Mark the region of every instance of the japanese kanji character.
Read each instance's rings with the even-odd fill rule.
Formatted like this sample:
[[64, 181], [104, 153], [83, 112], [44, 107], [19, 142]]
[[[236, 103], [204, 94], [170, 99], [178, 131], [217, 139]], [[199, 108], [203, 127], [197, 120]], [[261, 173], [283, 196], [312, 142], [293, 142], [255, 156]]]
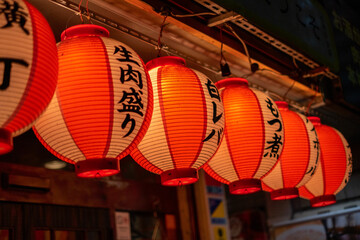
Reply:
[[219, 145], [223, 131], [223, 128], [221, 128], [217, 131], [214, 129], [212, 129], [211, 133], [202, 141], [205, 142], [211, 139], [216, 133], [218, 134], [217, 145]]
[[268, 98], [264, 101], [267, 103], [267, 107], [271, 110], [271, 112], [273, 115], [274, 116], [277, 118], [279, 117], [279, 114], [277, 109], [273, 107], [274, 103]]
[[282, 146], [281, 135], [280, 136], [275, 133], [274, 134], [273, 141], [267, 141], [267, 143], [271, 145], [266, 148], [267, 149], [271, 149], [270, 153], [270, 156], [269, 153], [270, 152], [265, 153], [264, 156], [264, 157], [268, 156], [268, 155], [271, 157], [275, 157], [276, 155], [277, 159], [279, 157], [278, 153], [280, 146], [281, 144]]
[[280, 132], [282, 129], [282, 124], [280, 120], [281, 119], [272, 119], [274, 120], [266, 121], [271, 125], [278, 124], [279, 126], [277, 130], [275, 131]]
[[317, 165], [313, 166], [308, 170], [310, 171], [306, 172], [306, 174], [310, 174], [310, 176], [313, 176], [317, 167]]
[[304, 16], [304, 12], [302, 6], [297, 3], [295, 4], [296, 8], [296, 17], [299, 23], [304, 27], [306, 27], [306, 24], [305, 19], [308, 17]]
[[219, 113], [221, 114], [217, 115], [217, 104], [214, 102], [212, 102], [213, 108], [213, 123], [217, 123], [222, 117], [223, 113]]
[[[119, 109], [116, 111], [121, 112], [133, 112], [138, 114], [143, 117], [143, 112], [142, 114], [141, 109], [143, 109], [143, 105], [142, 100], [140, 94], [142, 94], [142, 91], [136, 92], [134, 88], [130, 87], [131, 92], [129, 93], [123, 90], [123, 95], [121, 99], [118, 103], [122, 103], [123, 107], [123, 109]], [[127, 104], [123, 103], [126, 101]]]
[[309, 17], [311, 20], [309, 24], [310, 25], [312, 26], [313, 32], [314, 35], [316, 39], [320, 40], [320, 36], [319, 32], [320, 28], [319, 27], [316, 23], [316, 21], [315, 17], [314, 17], [310, 15], [309, 16]]
[[134, 70], [131, 65], [127, 64], [127, 69], [120, 67], [121, 74], [120, 75], [120, 79], [121, 83], [132, 81], [136, 83], [139, 87], [141, 90], [143, 87], [142, 76], [140, 71]]
[[25, 28], [25, 25], [27, 21], [27, 16], [29, 15], [25, 12], [21, 10], [24, 9], [20, 6], [18, 2], [14, 1], [13, 4], [9, 3], [10, 2], [6, 0], [2, 0], [4, 2], [0, 3], [0, 14], [4, 14], [6, 19], [7, 23], [3, 26], [0, 28], [5, 28], [12, 27], [14, 23], [18, 24], [24, 32], [28, 35], [29, 35], [29, 30]]
[[138, 62], [132, 59], [133, 58], [132, 53], [133, 52], [128, 51], [125, 47], [121, 46], [115, 46], [114, 55], [118, 53], [119, 53], [122, 58], [117, 58], [118, 61], [123, 62], [132, 62], [136, 64], [138, 66], [140, 66]]
[[125, 129], [127, 127], [128, 123], [132, 123], [131, 124], [129, 131], [122, 137], [126, 137], [130, 135], [133, 131], [135, 127], [136, 123], [135, 119], [131, 118], [129, 113], [128, 115], [127, 113], [126, 117], [123, 122], [121, 126], [122, 129]]
[[4, 62], [4, 70], [2, 83], [0, 86], [0, 90], [4, 90], [8, 88], [10, 84], [10, 81], [12, 64], [15, 63], [19, 64], [23, 66], [28, 67], [29, 65], [26, 61], [18, 59], [4, 58], [0, 58], [0, 63], [3, 62]]
[[220, 101], [221, 101], [220, 96], [218, 90], [215, 85], [214, 85], [210, 79], [207, 79], [207, 83], [204, 85], [206, 85], [211, 98], [215, 98], [219, 100]]

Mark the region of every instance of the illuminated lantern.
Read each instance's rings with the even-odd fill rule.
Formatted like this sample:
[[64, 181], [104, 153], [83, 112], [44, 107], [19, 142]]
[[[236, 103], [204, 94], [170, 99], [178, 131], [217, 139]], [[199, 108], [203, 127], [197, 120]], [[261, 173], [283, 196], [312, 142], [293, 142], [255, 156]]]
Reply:
[[345, 187], [349, 180], [352, 170], [352, 154], [348, 143], [341, 133], [335, 129], [329, 126], [321, 124], [319, 117], [308, 117], [315, 127], [319, 139], [320, 149], [320, 161], [316, 171], [308, 183], [299, 189], [300, 196], [310, 200], [312, 207], [317, 207], [326, 206], [335, 203], [336, 201], [335, 195]]
[[299, 196], [298, 192], [298, 188], [308, 182], [315, 171], [318, 163], [320, 152], [317, 135], [313, 124], [303, 115], [290, 110], [289, 110], [287, 102], [276, 102], [283, 120], [284, 136], [283, 150], [278, 161], [273, 169], [262, 178], [263, 190], [270, 192], [271, 198], [273, 200], [291, 199]]
[[144, 168], [161, 176], [162, 185], [175, 186], [189, 184], [198, 180], [198, 169], [207, 161], [211, 158], [217, 149], [222, 137], [224, 125], [223, 106], [217, 88], [204, 74], [186, 67], [184, 59], [177, 57], [161, 57], [148, 62], [146, 66], [149, 72], [154, 92], [154, 110], [150, 126], [145, 136], [138, 146], [130, 155]]
[[216, 85], [219, 89], [224, 106], [225, 122], [225, 131], [223, 140], [217, 152], [211, 160], [203, 167], [210, 176], [219, 181], [229, 185], [229, 191], [233, 194], [246, 194], [256, 192], [261, 190], [261, 182], [260, 178], [266, 174], [274, 165], [277, 161], [281, 153], [284, 139], [283, 125], [280, 113], [276, 105], [270, 97], [260, 91], [252, 90], [248, 87], [248, 81], [241, 78], [228, 78], [217, 82]]
[[62, 32], [62, 41], [58, 44], [59, 64], [59, 76], [57, 88], [48, 108], [34, 126], [35, 134], [46, 148], [60, 159], [70, 163], [74, 163], [77, 175], [81, 177], [99, 177], [112, 175], [119, 172], [119, 160], [129, 154], [143, 136], [150, 122], [152, 109], [152, 94], [151, 85], [144, 65], [138, 54], [126, 45], [116, 40], [109, 38], [109, 33], [105, 28], [94, 25], [76, 25]]
[[52, 31], [46, 20], [37, 9], [25, 1], [19, 0], [9, 0], [0, 2], [0, 154], [7, 153], [13, 149], [13, 136], [17, 136], [29, 129], [35, 121], [44, 110], [52, 98], [56, 86], [58, 70], [58, 62], [56, 44]]

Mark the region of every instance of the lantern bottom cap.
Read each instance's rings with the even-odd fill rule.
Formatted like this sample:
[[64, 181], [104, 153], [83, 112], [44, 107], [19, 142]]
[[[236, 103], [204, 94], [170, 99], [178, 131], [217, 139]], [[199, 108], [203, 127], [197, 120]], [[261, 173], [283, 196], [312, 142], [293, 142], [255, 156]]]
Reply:
[[5, 154], [13, 150], [13, 140], [12, 133], [8, 130], [4, 128], [0, 128], [0, 155]]
[[114, 158], [104, 158], [102, 159], [88, 159], [81, 161], [75, 163], [75, 168], [76, 174], [78, 177], [89, 178], [96, 178], [109, 176], [114, 175], [120, 172], [120, 169], [119, 160]]
[[286, 200], [295, 198], [299, 197], [299, 193], [297, 188], [281, 188], [283, 189], [278, 189], [271, 192], [270, 193], [271, 200]]
[[198, 181], [198, 170], [193, 168], [180, 168], [176, 169], [168, 170], [160, 174], [161, 180], [161, 184], [165, 186], [179, 186], [191, 184], [197, 181]]
[[229, 190], [231, 194], [249, 194], [257, 192], [262, 190], [261, 183], [262, 182], [258, 179], [241, 179], [230, 183], [229, 186]]
[[322, 196], [315, 197], [311, 199], [310, 200], [311, 206], [314, 207], [322, 207], [330, 205], [336, 203], [336, 199], [335, 195], [324, 195]]

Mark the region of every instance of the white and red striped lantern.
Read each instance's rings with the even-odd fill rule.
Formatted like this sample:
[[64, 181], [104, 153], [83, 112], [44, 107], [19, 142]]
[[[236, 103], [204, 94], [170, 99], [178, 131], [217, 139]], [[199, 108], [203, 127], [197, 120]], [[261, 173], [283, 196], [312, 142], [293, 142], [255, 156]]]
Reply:
[[58, 59], [55, 39], [51, 29], [48, 23], [41, 13], [26, 1], [20, 0], [5, 0], [0, 3], [0, 113], [0, 154], [7, 153], [13, 149], [13, 136], [19, 135], [29, 129], [34, 122], [45, 109], [49, 103], [54, 93], [57, 81], [58, 67]]
[[290, 110], [287, 103], [282, 101], [277, 101], [276, 103], [282, 117], [284, 126], [284, 137], [283, 150], [277, 163], [274, 168], [265, 175], [262, 179], [262, 186], [263, 190], [270, 192], [271, 200], [281, 200], [294, 198], [299, 196], [298, 192], [298, 188], [308, 182], [315, 172], [319, 159], [320, 151], [317, 134], [313, 125], [304, 115]]
[[339, 131], [332, 127], [320, 123], [320, 118], [316, 117], [309, 117], [309, 120], [313, 123], [319, 139], [320, 153], [320, 161], [316, 171], [310, 180], [303, 186], [299, 188], [300, 196], [310, 200], [312, 207], [321, 207], [336, 203], [336, 199], [335, 195], [343, 189], [349, 181], [352, 171], [352, 156], [350, 147], [344, 136]]
[[177, 57], [161, 57], [148, 62], [147, 66], [153, 87], [154, 93], [154, 110], [150, 126], [145, 136], [138, 146], [130, 155], [144, 168], [154, 173], [161, 175], [161, 181], [163, 185], [174, 186], [189, 184], [198, 180], [198, 169], [213, 156], [218, 147], [222, 137], [224, 125], [223, 106], [216, 86], [204, 74], [186, 67], [184, 59]]
[[272, 99], [260, 91], [249, 89], [247, 80], [242, 78], [229, 78], [215, 82], [218, 88], [224, 105], [225, 123], [225, 131], [223, 140], [217, 152], [211, 160], [203, 166], [204, 170], [212, 177], [216, 180], [229, 185], [229, 191], [233, 194], [244, 194], [253, 193], [261, 190], [261, 179], [276, 163], [281, 153], [283, 146], [284, 136], [283, 125], [281, 115], [276, 105]]
[[44, 146], [57, 157], [67, 162], [74, 163], [77, 175], [81, 177], [100, 177], [113, 175], [119, 172], [119, 159], [125, 157], [139, 143], [149, 126], [152, 110], [152, 91], [150, 81], [144, 65], [137, 53], [128, 46], [116, 40], [109, 38], [109, 32], [103, 27], [87, 24], [74, 26], [65, 30], [62, 35], [62, 41], [58, 44], [59, 64], [59, 74], [58, 85], [54, 96], [48, 108], [33, 127], [36, 135]]

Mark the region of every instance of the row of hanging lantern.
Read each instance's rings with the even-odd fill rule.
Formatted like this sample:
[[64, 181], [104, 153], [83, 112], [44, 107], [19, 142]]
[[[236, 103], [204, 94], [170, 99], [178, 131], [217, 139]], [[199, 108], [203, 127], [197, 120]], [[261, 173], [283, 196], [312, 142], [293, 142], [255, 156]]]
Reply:
[[341, 133], [330, 127], [321, 124], [319, 118], [313, 117], [307, 118], [303, 115], [289, 110], [286, 102], [275, 102], [264, 93], [249, 88], [247, 80], [239, 78], [224, 79], [215, 84], [202, 73], [186, 67], [184, 59], [177, 57], [160, 57], [148, 62], [145, 66], [138, 54], [128, 46], [109, 37], [109, 33], [105, 28], [94, 25], [79, 25], [64, 30], [57, 51], [51, 29], [41, 14], [28, 3], [19, 0], [10, 2], [11, 9], [21, 9], [21, 14], [17, 19], [0, 18], [1, 32], [0, 47], [0, 60], [3, 64], [3, 80], [0, 86], [0, 99], [2, 103], [0, 119], [0, 154], [12, 149], [12, 137], [28, 129], [38, 117], [33, 129], [40, 142], [52, 153], [63, 161], [75, 164], [76, 174], [81, 177], [102, 177], [119, 173], [119, 160], [130, 154], [135, 161], [144, 168], [161, 176], [162, 185], [175, 186], [196, 182], [198, 178], [198, 169], [202, 168], [215, 179], [228, 185], [232, 194], [246, 194], [264, 190], [270, 192], [272, 199], [288, 199], [299, 196], [310, 199], [312, 206], [323, 206], [335, 202], [334, 195], [344, 188], [350, 177], [352, 165], [350, 148]]

